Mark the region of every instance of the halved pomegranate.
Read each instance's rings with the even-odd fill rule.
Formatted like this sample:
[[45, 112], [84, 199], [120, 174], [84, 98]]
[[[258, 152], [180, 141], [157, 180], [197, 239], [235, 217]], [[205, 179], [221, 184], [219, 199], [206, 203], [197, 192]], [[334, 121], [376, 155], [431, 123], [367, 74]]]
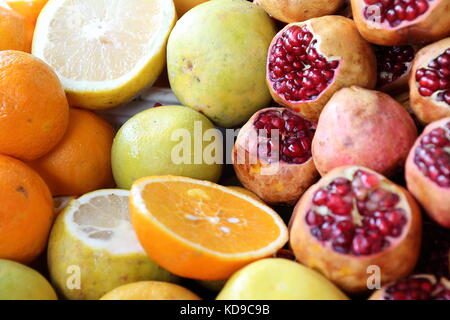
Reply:
[[429, 123], [450, 116], [450, 37], [423, 48], [418, 52], [413, 64], [409, 82], [410, 86], [410, 92], [411, 106], [418, 118], [423, 123]]
[[439, 40], [450, 34], [450, 2], [447, 0], [351, 0], [354, 19], [360, 33], [369, 42], [380, 45], [391, 46], [409, 44], [415, 44], [428, 43]]
[[276, 102], [284, 106], [291, 108], [305, 116], [310, 121], [317, 121], [320, 113], [326, 103], [334, 93], [341, 88], [352, 85], [373, 88], [376, 83], [376, 60], [372, 48], [360, 36], [352, 20], [339, 16], [325, 16], [318, 18], [314, 18], [302, 23], [289, 24], [276, 35], [269, 49], [267, 68], [267, 80], [272, 96]]
[[370, 300], [450, 300], [450, 280], [444, 277], [438, 280], [435, 276], [424, 274], [422, 275], [414, 275], [389, 284], [374, 293], [370, 298]]
[[423, 133], [417, 140], [410, 152], [407, 161], [405, 175], [408, 189], [422, 205], [430, 216], [441, 225], [450, 229], [450, 117], [432, 123], [426, 127]]
[[408, 89], [408, 82], [413, 60], [415, 56], [415, 47], [407, 45], [405, 46], [394, 46], [390, 47], [382, 46], [374, 46], [377, 59], [377, 73], [378, 71], [377, 86], [378, 90], [386, 92], [396, 93]]
[[343, 4], [345, 0], [254, 0], [254, 3], [262, 6], [267, 13], [276, 19], [286, 23], [299, 22], [318, 17], [335, 13]]
[[368, 267], [375, 265], [381, 269], [381, 282], [386, 283], [408, 275], [413, 270], [418, 258], [420, 248], [422, 223], [419, 209], [413, 198], [406, 190], [379, 174], [367, 168], [355, 166], [347, 166], [334, 169], [306, 192], [295, 207], [290, 233], [290, 244], [298, 261], [321, 272], [332, 281], [348, 292], [359, 292], [367, 290]]
[[398, 102], [386, 94], [381, 92], [355, 87], [340, 89], [330, 100], [322, 112], [312, 146], [312, 152], [315, 165], [322, 176], [334, 168], [346, 165], [358, 165], [367, 167], [388, 176], [394, 174], [398, 169], [403, 167], [408, 154], [418, 135], [414, 121], [404, 107]]
[[253, 192], [266, 202], [272, 204], [294, 204], [307, 188], [317, 180], [318, 175], [311, 157], [311, 144], [315, 131], [315, 124], [305, 119], [295, 112], [285, 108], [267, 108], [257, 112], [244, 126], [238, 134], [233, 153], [233, 164], [238, 178], [245, 187]]

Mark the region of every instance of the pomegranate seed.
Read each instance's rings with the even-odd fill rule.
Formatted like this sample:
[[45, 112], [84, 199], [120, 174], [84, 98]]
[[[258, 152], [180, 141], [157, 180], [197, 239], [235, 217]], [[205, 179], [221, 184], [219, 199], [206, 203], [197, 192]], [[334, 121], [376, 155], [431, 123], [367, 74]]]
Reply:
[[339, 60], [329, 61], [317, 51], [315, 47], [317, 43], [312, 33], [308, 30], [307, 26], [293, 26], [286, 30], [275, 44], [270, 50], [269, 64], [268, 66], [270, 78], [273, 83], [273, 87], [285, 100], [298, 102], [303, 101], [309, 101], [313, 100], [330, 85], [334, 77], [334, 71], [339, 65]]
[[450, 153], [448, 149], [450, 145], [450, 130], [448, 127], [450, 123], [449, 121], [445, 127], [437, 128], [434, 129], [426, 135], [420, 140], [420, 146], [416, 148], [414, 160], [415, 163], [423, 174], [440, 186], [445, 188], [450, 187]]
[[399, 280], [395, 283], [388, 286], [384, 291], [384, 299], [389, 300], [450, 300], [450, 294], [449, 296], [450, 289], [443, 285], [444, 279], [441, 280], [441, 282], [437, 282], [435, 276], [412, 276], [408, 278]]
[[[409, 46], [397, 46], [391, 47], [375, 46], [375, 52], [377, 57], [378, 71], [378, 87], [381, 87], [395, 81], [406, 73], [409, 69], [411, 63], [414, 58], [415, 54], [413, 47]], [[397, 20], [398, 13], [393, 8], [388, 11], [393, 11]]]
[[370, 19], [373, 14], [372, 10], [368, 10], [369, 6], [377, 5], [380, 10], [381, 16], [381, 22], [387, 20], [389, 24], [393, 27], [397, 26], [404, 21], [412, 21], [416, 19], [421, 15], [427, 12], [429, 8], [429, 2], [434, 0], [364, 0], [366, 6], [364, 10], [365, 18]]

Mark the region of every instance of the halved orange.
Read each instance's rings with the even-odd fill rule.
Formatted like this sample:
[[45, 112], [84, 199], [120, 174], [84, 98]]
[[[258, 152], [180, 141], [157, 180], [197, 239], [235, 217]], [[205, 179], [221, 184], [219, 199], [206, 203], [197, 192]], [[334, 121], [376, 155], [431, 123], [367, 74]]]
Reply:
[[142, 246], [157, 263], [174, 274], [184, 277], [201, 280], [217, 280], [226, 279], [237, 270], [253, 261], [272, 255], [288, 241], [288, 232], [285, 224], [275, 211], [261, 202], [238, 191], [209, 182], [184, 177], [166, 176], [153, 176], [137, 180], [131, 188], [130, 207], [133, 225]]

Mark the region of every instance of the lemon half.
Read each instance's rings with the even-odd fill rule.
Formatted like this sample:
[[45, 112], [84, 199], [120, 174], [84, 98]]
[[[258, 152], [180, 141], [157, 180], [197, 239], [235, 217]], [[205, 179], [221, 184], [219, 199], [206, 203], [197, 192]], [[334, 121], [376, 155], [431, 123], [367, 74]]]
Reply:
[[131, 99], [143, 89], [154, 82], [164, 67], [165, 61], [165, 51], [167, 40], [176, 20], [175, 8], [172, 0], [50, 0], [39, 15], [34, 35], [32, 53], [47, 63], [56, 71], [62, 82], [71, 105], [92, 109], [102, 109], [116, 106]]

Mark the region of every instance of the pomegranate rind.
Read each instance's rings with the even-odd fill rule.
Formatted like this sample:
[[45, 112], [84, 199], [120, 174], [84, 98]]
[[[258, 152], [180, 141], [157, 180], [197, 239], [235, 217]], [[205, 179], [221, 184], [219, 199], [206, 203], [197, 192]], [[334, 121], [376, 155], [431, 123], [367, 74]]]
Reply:
[[[290, 224], [290, 245], [298, 261], [320, 272], [345, 291], [352, 293], [368, 291], [368, 280], [371, 275], [368, 271], [369, 266], [378, 266], [380, 271], [381, 283], [387, 283], [406, 276], [412, 272], [418, 260], [421, 240], [422, 224], [420, 209], [411, 195], [403, 188], [395, 184], [383, 176], [367, 168], [354, 166], [345, 166], [333, 170], [306, 191], [294, 209]], [[391, 242], [391, 246], [376, 254], [357, 256], [346, 254], [341, 254], [324, 245], [311, 235], [310, 228], [305, 220], [306, 215], [311, 207], [313, 196], [319, 189], [327, 185], [338, 177], [351, 175], [358, 170], [362, 170], [377, 175], [383, 185], [400, 196], [402, 205], [409, 217], [401, 236]]]
[[255, 0], [254, 3], [261, 6], [267, 13], [276, 19], [286, 23], [301, 22], [313, 18], [335, 13], [344, 4], [344, 0]]
[[312, 144], [312, 154], [316, 167], [322, 176], [337, 167], [349, 165], [357, 165], [366, 167], [388, 176], [394, 174], [398, 168], [404, 165], [410, 149], [418, 135], [414, 121], [404, 107], [398, 102], [385, 93], [353, 86], [353, 87], [341, 89], [329, 101], [322, 112]]
[[438, 223], [446, 228], [450, 228], [450, 188], [445, 188], [441, 187], [422, 173], [414, 161], [416, 148], [420, 146], [421, 139], [428, 134], [435, 128], [442, 127], [450, 121], [450, 117], [431, 123], [425, 128], [421, 136], [417, 139], [408, 156], [405, 168], [405, 176], [408, 189], [423, 207], [430, 217]]
[[[360, 35], [356, 27], [354, 22], [350, 19], [340, 16], [322, 16], [324, 17], [315, 18], [299, 23], [293, 23], [288, 25], [279, 32], [273, 40], [269, 48], [269, 55], [266, 69], [267, 73], [266, 78], [272, 98], [281, 105], [292, 109], [300, 113], [307, 119], [313, 122], [317, 122], [322, 109], [335, 92], [342, 88], [355, 85], [367, 88], [374, 88], [376, 85], [377, 73], [376, 58], [372, 48]], [[293, 102], [287, 101], [278, 94], [273, 88], [273, 84], [269, 74], [269, 60], [272, 48], [285, 31], [293, 26], [302, 26], [306, 25], [309, 31], [314, 34], [314, 39], [317, 39], [317, 52], [328, 59], [332, 58], [340, 61], [339, 66], [335, 71], [335, 76], [330, 85], [314, 100], [302, 102]]]
[[430, 43], [442, 39], [450, 34], [450, 2], [446, 0], [437, 0], [436, 3], [429, 3], [430, 9], [416, 19], [407, 23], [402, 23], [397, 27], [391, 27], [385, 23], [381, 24], [377, 22], [370, 21], [364, 17], [364, 9], [366, 5], [363, 0], [351, 0], [353, 14], [354, 20], [362, 36], [368, 41], [375, 44], [389, 46], [398, 45], [413, 44]]
[[423, 124], [427, 124], [446, 117], [450, 117], [450, 106], [444, 101], [437, 101], [433, 95], [429, 97], [423, 96], [418, 91], [419, 87], [416, 78], [416, 71], [422, 68], [427, 68], [430, 62], [444, 53], [446, 49], [450, 48], [450, 38], [447, 38], [432, 44], [421, 49], [416, 55], [411, 72], [409, 80], [410, 92], [410, 100], [411, 106], [419, 121]]
[[256, 164], [249, 160], [257, 157], [252, 152], [257, 151], [256, 147], [251, 146], [252, 140], [249, 144], [249, 137], [258, 135], [253, 124], [260, 114], [272, 110], [281, 111], [284, 109], [276, 108], [266, 108], [254, 114], [251, 118], [240, 131], [233, 150], [233, 165], [237, 176], [239, 180], [246, 188], [254, 193], [265, 202], [269, 204], [281, 204], [294, 205], [305, 191], [320, 177], [315, 167], [312, 157], [302, 164], [294, 164], [282, 162], [270, 163], [257, 159]]

